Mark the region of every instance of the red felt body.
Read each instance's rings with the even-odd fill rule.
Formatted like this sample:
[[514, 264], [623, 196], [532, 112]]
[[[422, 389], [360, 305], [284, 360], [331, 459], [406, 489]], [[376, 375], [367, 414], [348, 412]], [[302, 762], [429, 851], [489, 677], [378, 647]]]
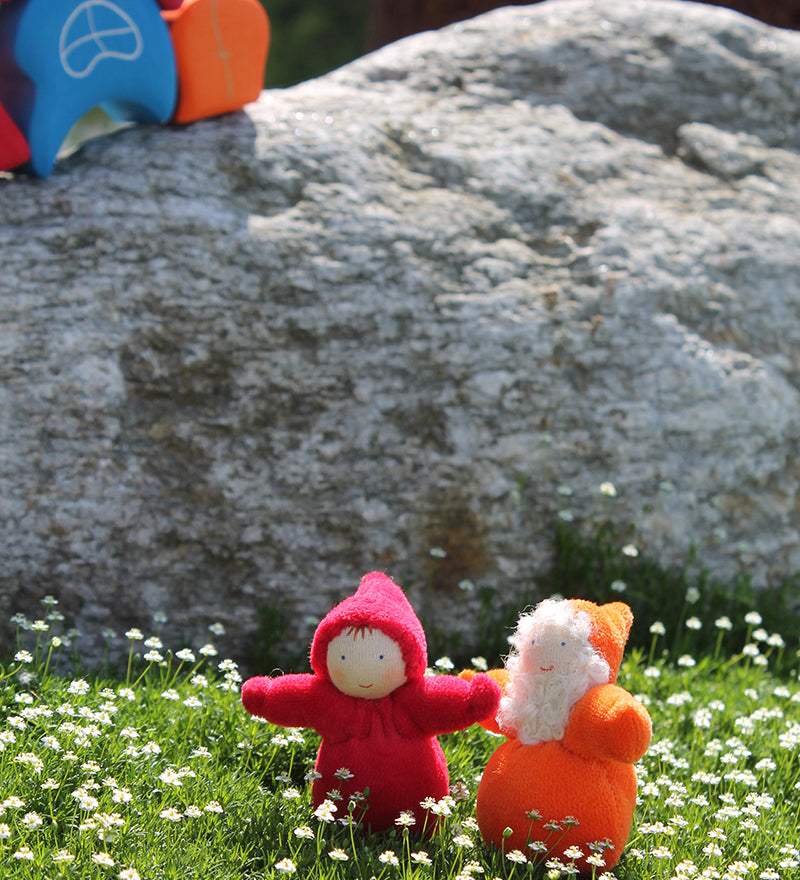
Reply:
[[[322, 737], [315, 767], [320, 776], [313, 784], [313, 801], [315, 808], [335, 789], [344, 797], [338, 810], [346, 812], [349, 795], [369, 789], [368, 808], [363, 822], [373, 831], [392, 827], [400, 812], [408, 810], [415, 813], [419, 829], [427, 822], [419, 803], [429, 797], [439, 800], [449, 792], [449, 782], [446, 762], [436, 735], [460, 730], [496, 711], [499, 689], [485, 676], [476, 676], [471, 683], [452, 676], [434, 676], [407, 683], [381, 700], [368, 700], [342, 694], [329, 682], [315, 675], [289, 675], [274, 679], [253, 678], [244, 683], [241, 697], [247, 711], [283, 726], [314, 728]], [[341, 779], [335, 775], [342, 768], [349, 770], [353, 778]]]

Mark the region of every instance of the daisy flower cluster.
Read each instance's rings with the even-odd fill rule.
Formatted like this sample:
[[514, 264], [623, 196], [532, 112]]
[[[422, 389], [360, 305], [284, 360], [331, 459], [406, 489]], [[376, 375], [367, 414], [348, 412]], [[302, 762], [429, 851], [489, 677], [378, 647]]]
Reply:
[[79, 640], [79, 634], [63, 631], [56, 601], [46, 598], [47, 614], [35, 622], [16, 614], [21, 643], [27, 636], [34, 644], [19, 648], [0, 674], [0, 871], [3, 877], [58, 876], [68, 871], [71, 876], [98, 876], [98, 872], [128, 880], [146, 878], [165, 844], [179, 844], [181, 837], [217, 836], [215, 826], [224, 821], [226, 793], [219, 787], [211, 739], [221, 711], [230, 716], [238, 701], [238, 669], [232, 661], [210, 662], [215, 653], [209, 644], [196, 653], [188, 649], [167, 652], [157, 637], [146, 638], [136, 630], [127, 634], [132, 644], [140, 643], [145, 653], [129, 666], [126, 681], [109, 682], [87, 677], [58, 676], [51, 672], [59, 652]]
[[[452, 779], [448, 797], [422, 801], [419, 812], [399, 812], [393, 830], [368, 835], [359, 827], [370, 799], [367, 785], [347, 800], [335, 788], [314, 808], [311, 793], [319, 737], [314, 731], [279, 728], [245, 713], [239, 698], [241, 676], [235, 662], [219, 659], [212, 644], [172, 651], [154, 636], [130, 629], [128, 666], [116, 680], [60, 673], [59, 651], [80, 649], [80, 635], [67, 631], [52, 599], [39, 621], [15, 618], [24, 639], [0, 669], [0, 871], [3, 877], [151, 880], [191, 877], [200, 880], [258, 880], [288, 876], [321, 880], [400, 880], [509, 880], [524, 877], [547, 880], [576, 876], [576, 860], [587, 860], [594, 880], [788, 880], [800, 876], [800, 688], [796, 669], [774, 673], [770, 662], [797, 649], [761, 626], [755, 612], [750, 612], [744, 645], [726, 643], [737, 622], [686, 618], [688, 630], [704, 627], [722, 635], [705, 655], [660, 650], [663, 639], [675, 645], [666, 626], [654, 626], [651, 650], [632, 650], [622, 667], [619, 682], [647, 705], [654, 722], [653, 744], [638, 766], [639, 790], [633, 832], [619, 865], [607, 871], [604, 840], [562, 850], [558, 842], [571, 817], [549, 820], [530, 812], [551, 834], [546, 845], [532, 844], [524, 849], [496, 849], [483, 844], [475, 815], [475, 798], [484, 768], [500, 740], [480, 727], [440, 737]], [[457, 673], [457, 664], [445, 656], [432, 664], [441, 674]], [[353, 782], [351, 770], [342, 766], [335, 777]], [[486, 657], [475, 657], [474, 667], [486, 669]]]
[[[642, 687], [639, 698], [647, 704], [654, 719], [655, 733], [651, 747], [639, 766], [638, 823], [627, 852], [628, 861], [649, 865], [654, 875], [679, 880], [696, 877], [705, 880], [738, 880], [748, 877], [770, 880], [800, 876], [800, 852], [796, 830], [800, 816], [800, 691], [796, 670], [788, 681], [768, 674], [769, 648], [784, 649], [782, 637], [757, 630], [761, 616], [750, 611], [747, 622], [753, 631], [743, 648], [729, 657], [720, 656], [719, 643], [713, 657], [678, 656], [673, 667], [663, 664], [626, 668], [626, 687], [634, 683]], [[722, 633], [730, 630], [729, 620], [714, 621]]]

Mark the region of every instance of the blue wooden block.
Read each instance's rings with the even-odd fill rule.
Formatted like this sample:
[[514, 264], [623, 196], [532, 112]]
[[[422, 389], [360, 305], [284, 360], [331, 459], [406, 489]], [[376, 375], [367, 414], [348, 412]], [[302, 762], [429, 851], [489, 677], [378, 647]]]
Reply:
[[75, 122], [88, 111], [99, 105], [115, 119], [151, 123], [169, 121], [177, 101], [177, 77], [175, 59], [168, 31], [154, 0], [16, 0], [0, 4], [0, 100], [27, 140], [31, 151], [30, 166], [34, 173], [45, 178], [52, 170], [58, 151]]

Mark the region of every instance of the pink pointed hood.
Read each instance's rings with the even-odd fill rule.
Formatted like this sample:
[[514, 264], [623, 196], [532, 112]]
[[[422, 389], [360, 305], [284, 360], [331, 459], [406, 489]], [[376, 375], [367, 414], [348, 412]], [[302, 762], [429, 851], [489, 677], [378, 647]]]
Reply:
[[406, 666], [406, 679], [411, 680], [424, 676], [427, 663], [427, 646], [423, 628], [401, 588], [382, 572], [372, 572], [364, 575], [356, 592], [339, 603], [325, 616], [316, 629], [311, 645], [310, 656], [311, 667], [316, 674], [328, 679], [327, 660], [327, 648], [331, 640], [349, 628], [365, 626], [382, 631], [400, 645]]

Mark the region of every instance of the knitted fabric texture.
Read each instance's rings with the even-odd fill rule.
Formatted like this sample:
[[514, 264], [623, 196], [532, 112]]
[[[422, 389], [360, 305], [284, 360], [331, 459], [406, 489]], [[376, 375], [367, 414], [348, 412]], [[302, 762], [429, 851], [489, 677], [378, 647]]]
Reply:
[[587, 600], [571, 599], [566, 601], [575, 613], [584, 612], [590, 617], [591, 623], [590, 641], [597, 653], [605, 659], [611, 669], [610, 684], [615, 681], [621, 665], [625, 646], [633, 621], [633, 613], [627, 604], [620, 602], [608, 603], [600, 606]]
[[329, 679], [326, 656], [328, 645], [334, 637], [350, 628], [368, 627], [382, 631], [400, 645], [406, 666], [406, 679], [411, 680], [424, 676], [427, 663], [427, 646], [423, 627], [401, 588], [387, 576], [379, 572], [373, 572], [364, 576], [356, 592], [341, 602], [326, 615], [319, 625], [312, 640], [310, 655], [311, 667], [316, 674]]
[[[500, 698], [500, 687], [484, 674], [469, 682], [454, 676], [426, 676], [426, 644], [422, 625], [399, 587], [383, 574], [374, 572], [365, 576], [355, 594], [337, 605], [319, 624], [310, 648], [313, 674], [289, 674], [277, 678], [255, 677], [243, 683], [242, 698], [246, 711], [282, 726], [314, 728], [322, 738], [315, 766], [317, 773], [311, 792], [315, 808], [327, 798], [329, 792], [340, 791], [337, 818], [347, 817], [349, 800], [369, 788], [368, 801], [358, 803], [353, 818], [362, 819], [365, 828], [375, 831], [391, 828], [402, 811], [414, 812], [417, 830], [433, 831], [437, 822], [420, 805], [425, 798], [442, 799], [449, 791], [447, 764], [436, 735], [459, 730], [495, 714]], [[363, 660], [364, 645], [357, 631], [363, 627], [385, 634], [399, 647], [405, 669], [399, 685], [376, 700], [345, 693], [334, 684], [328, 667], [329, 647], [336, 638], [355, 629], [357, 634], [346, 639], [357, 661]]]
[[[575, 845], [584, 854], [574, 862], [581, 872], [591, 872], [589, 844], [608, 840], [610, 847], [604, 851], [605, 871], [616, 866], [629, 837], [638, 786], [634, 766], [648, 748], [652, 730], [651, 719], [645, 707], [626, 691], [615, 684], [633, 617], [629, 607], [622, 602], [599, 606], [582, 600], [564, 600], [575, 614], [588, 613], [591, 623], [589, 642], [609, 665], [609, 682], [592, 686], [571, 706], [562, 737], [525, 745], [511, 729], [499, 727], [496, 719], [487, 719], [482, 725], [509, 738], [496, 749], [483, 774], [477, 795], [476, 816], [483, 839], [507, 850], [518, 849], [530, 853], [529, 842], [541, 844], [541, 857], [564, 858], [564, 851]], [[508, 670], [492, 670], [489, 674], [506, 692], [511, 688]], [[543, 826], [556, 821], [562, 830], [554, 831]], [[574, 817], [578, 824], [563, 823], [565, 817]]]

